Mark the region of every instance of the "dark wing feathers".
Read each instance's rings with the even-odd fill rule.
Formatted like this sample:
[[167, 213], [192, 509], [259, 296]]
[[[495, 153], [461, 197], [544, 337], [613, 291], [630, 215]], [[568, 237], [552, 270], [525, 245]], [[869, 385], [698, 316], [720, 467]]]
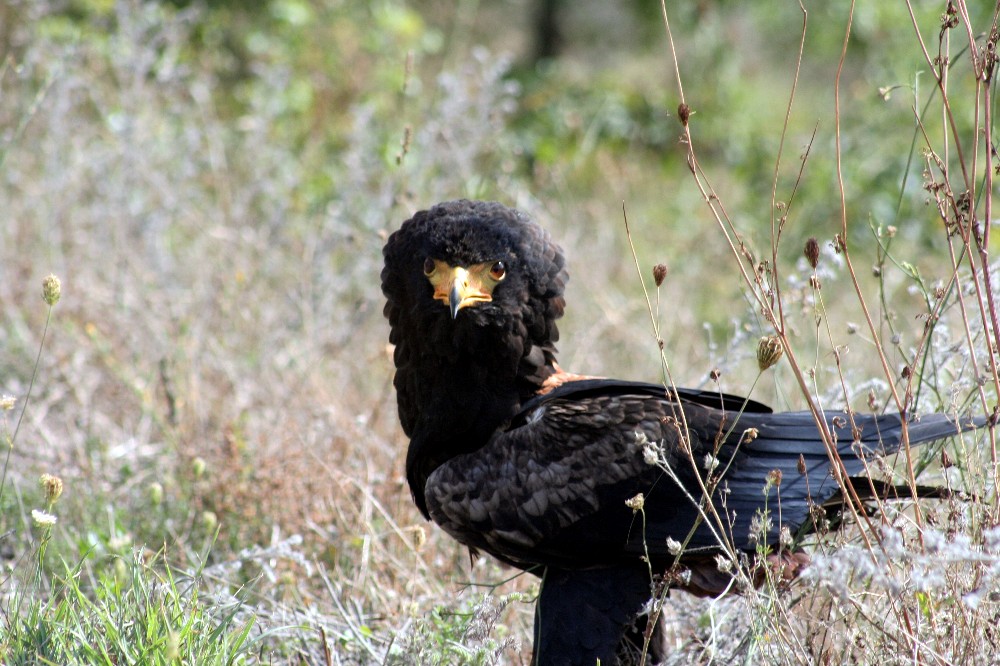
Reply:
[[667, 389], [661, 384], [602, 378], [595, 378], [567, 382], [552, 390], [536, 397], [524, 404], [518, 417], [523, 418], [539, 406], [557, 399], [582, 399], [592, 395], [603, 396], [626, 395], [645, 395], [660, 399], [672, 394], [687, 402], [715, 408], [730, 412], [755, 413], [772, 413], [771, 408], [756, 401], [725, 393], [686, 388]]
[[[701, 402], [671, 402], [662, 387], [618, 381], [591, 380], [566, 384], [543, 398], [528, 403], [509, 428], [473, 454], [458, 457], [441, 466], [430, 478], [427, 487], [431, 517], [460, 541], [505, 554], [510, 561], [570, 567], [608, 565], [633, 559], [637, 552], [668, 558], [667, 538], [688, 543], [691, 552], [718, 548], [720, 533], [728, 535], [737, 549], [752, 551], [751, 525], [758, 512], [769, 509], [772, 522], [765, 541], [774, 543], [783, 524], [794, 533], [808, 520], [810, 504], [823, 504], [839, 492], [824, 443], [810, 413], [731, 412], [704, 405], [711, 394], [697, 394]], [[902, 431], [899, 416], [854, 415], [853, 429], [845, 413], [833, 413], [826, 416], [849, 477], [866, 472], [866, 458], [898, 450]], [[959, 428], [942, 414], [909, 423], [909, 438], [913, 443], [955, 435]], [[722, 521], [699, 520], [700, 484], [710, 482], [708, 468], [715, 451], [716, 472], [725, 471], [712, 499]], [[643, 442], [659, 443], [672, 474], [644, 459]], [[681, 451], [681, 408], [690, 433], [691, 459]], [[641, 491], [645, 497], [644, 515], [636, 515], [624, 502]], [[764, 493], [770, 471], [781, 470], [782, 482]], [[805, 461], [805, 475], [798, 471], [800, 457]], [[749, 428], [756, 429], [756, 438], [746, 436]]]
[[[582, 519], [608, 511], [609, 489], [656, 481], [656, 472], [621, 439], [628, 429], [658, 427], [639, 410], [643, 401], [596, 397], [583, 400], [555, 400], [533, 410], [522, 426], [499, 434], [473, 455], [461, 456], [441, 466], [428, 478], [427, 497], [432, 518], [454, 537], [493, 552], [502, 552], [514, 561], [528, 563], [567, 560], [567, 564], [578, 558], [583, 547], [589, 556], [621, 551], [631, 514], [622, 502], [617, 507], [626, 519], [626, 530], [615, 536], [611, 530], [596, 531], [572, 544], [564, 540]], [[550, 545], [555, 549], [548, 558], [538, 556]], [[548, 544], [557, 535], [559, 543]]]

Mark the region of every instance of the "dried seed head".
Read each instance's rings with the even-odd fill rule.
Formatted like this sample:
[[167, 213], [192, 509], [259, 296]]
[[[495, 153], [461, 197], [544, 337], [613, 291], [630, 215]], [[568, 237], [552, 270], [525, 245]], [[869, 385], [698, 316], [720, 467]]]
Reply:
[[713, 368], [709, 374], [709, 378], [714, 382], [718, 382], [721, 376], [721, 370], [718, 368]]
[[768, 475], [768, 485], [780, 486], [782, 481], [783, 475], [782, 471], [779, 469], [772, 469]]
[[677, 555], [681, 552], [682, 544], [676, 540], [669, 536], [668, 536], [666, 540], [666, 545], [668, 552], [672, 555]]
[[717, 569], [721, 572], [728, 572], [732, 570], [733, 566], [733, 561], [721, 554], [717, 554], [715, 558]]
[[48, 474], [42, 474], [38, 480], [43, 490], [47, 503], [50, 508], [59, 498], [63, 491], [63, 482], [60, 477]]
[[818, 242], [815, 237], [810, 237], [807, 241], [804, 248], [804, 254], [813, 270], [817, 268], [820, 255], [820, 247]]
[[207, 468], [207, 463], [203, 458], [199, 457], [195, 457], [192, 461], [192, 471], [196, 479], [200, 479], [204, 475]]
[[412, 542], [415, 550], [421, 550], [426, 545], [427, 539], [427, 533], [423, 526], [416, 525], [411, 527], [412, 533]]
[[805, 475], [807, 471], [806, 461], [803, 454], [800, 454], [799, 459], [797, 465], [797, 470], [800, 475]]
[[59, 300], [61, 296], [61, 283], [58, 277], [50, 273], [43, 281], [43, 292], [42, 294], [44, 302], [50, 306], [54, 306]]
[[746, 429], [743, 434], [743, 443], [748, 443], [754, 441], [759, 435], [759, 429], [751, 427]]
[[772, 335], [760, 338], [757, 350], [757, 359], [759, 368], [762, 372], [775, 365], [783, 354], [783, 351], [779, 336]]
[[644, 497], [643, 493], [639, 493], [625, 501], [625, 504], [634, 511], [639, 511], [643, 509], [644, 505]]
[[657, 287], [661, 286], [667, 275], [668, 270], [666, 265], [661, 263], [657, 263], [653, 268], [653, 275], [655, 284]]
[[16, 404], [16, 399], [10, 395], [5, 394], [2, 396], [0, 396], [0, 411], [8, 411], [13, 409]]
[[685, 103], [681, 103], [678, 107], [677, 113], [679, 119], [683, 126], [687, 126], [690, 116], [692, 112], [691, 108]]
[[941, 454], [941, 466], [946, 469], [952, 467], [954, 464], [946, 450], [942, 449]]
[[768, 541], [767, 536], [773, 527], [773, 523], [770, 517], [770, 512], [758, 510], [751, 519], [749, 537], [752, 542], [763, 543]]

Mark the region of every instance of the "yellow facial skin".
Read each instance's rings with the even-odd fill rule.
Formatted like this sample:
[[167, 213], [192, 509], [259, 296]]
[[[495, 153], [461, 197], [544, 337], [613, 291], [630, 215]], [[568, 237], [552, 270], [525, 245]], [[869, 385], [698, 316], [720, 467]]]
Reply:
[[424, 264], [424, 273], [434, 289], [434, 299], [439, 300], [448, 306], [453, 320], [462, 308], [481, 302], [491, 302], [493, 289], [505, 278], [506, 269], [502, 261], [490, 261], [468, 266], [451, 266], [444, 261], [428, 258]]

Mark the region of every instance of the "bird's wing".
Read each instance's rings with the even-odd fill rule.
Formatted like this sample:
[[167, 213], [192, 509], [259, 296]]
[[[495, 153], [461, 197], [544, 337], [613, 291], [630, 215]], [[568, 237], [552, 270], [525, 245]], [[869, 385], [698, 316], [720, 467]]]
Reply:
[[560, 398], [578, 400], [593, 395], [629, 394], [646, 395], [659, 399], [669, 398], [732, 412], [772, 413], [772, 409], [762, 403], [743, 397], [721, 392], [679, 387], [669, 389], [660, 384], [566, 374], [576, 379], [559, 383], [557, 387], [540, 395], [524, 404], [513, 424], [519, 424], [539, 406]]
[[[667, 539], [683, 544], [695, 556], [717, 550], [724, 539], [738, 550], [754, 550], [753, 528], [761, 541], [774, 544], [782, 524], [794, 532], [807, 521], [811, 504], [822, 504], [839, 491], [822, 438], [809, 412], [769, 413], [764, 406], [752, 402], [752, 411], [733, 411], [744, 403], [736, 397], [715, 405], [706, 394], [697, 393], [698, 402], [672, 399], [660, 386], [591, 379], [575, 389], [568, 384], [527, 405], [510, 426], [477, 451], [454, 458], [437, 469], [427, 481], [426, 492], [432, 518], [457, 539], [514, 563], [546, 564], [567, 567], [598, 567], [633, 559], [640, 555], [666, 559], [671, 549]], [[899, 449], [902, 426], [899, 416], [853, 416], [837, 413], [826, 417], [849, 477], [864, 472], [870, 457]], [[954, 435], [958, 427], [941, 414], [908, 424], [911, 443]], [[625, 504], [642, 492], [642, 511]], [[756, 517], [766, 511], [769, 522]], [[772, 470], [782, 472], [779, 484]]]

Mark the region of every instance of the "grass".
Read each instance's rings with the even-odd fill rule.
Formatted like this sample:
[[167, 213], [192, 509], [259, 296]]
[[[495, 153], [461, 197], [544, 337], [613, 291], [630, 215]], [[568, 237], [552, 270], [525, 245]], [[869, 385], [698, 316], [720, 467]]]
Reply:
[[[584, 3], [572, 21], [596, 26], [547, 69], [534, 69], [500, 55], [516, 33], [497, 29], [492, 5], [447, 12], [433, 3], [308, 3], [272, 0], [253, 12], [225, 2], [199, 9], [140, 2], [12, 3], [2, 9], [0, 180], [0, 393], [14, 398], [2, 421], [9, 444], [0, 493], [0, 660], [9, 663], [524, 663], [528, 655], [534, 582], [467, 553], [417, 514], [407, 494], [378, 280], [383, 239], [414, 210], [457, 195], [499, 199], [530, 211], [566, 246], [571, 272], [561, 360], [572, 371], [659, 381], [665, 364], [677, 384], [719, 387], [776, 405], [992, 412], [998, 381], [984, 341], [995, 338], [983, 250], [990, 250], [991, 185], [987, 154], [993, 83], [974, 73], [967, 27], [982, 48], [993, 15], [957, 2], [957, 24], [944, 30], [936, 2], [913, 8], [925, 56], [905, 3], [858, 3], [838, 89], [834, 79], [849, 16], [844, 8], [811, 3], [799, 64], [802, 15], [797, 6], [670, 9], [677, 71], [659, 18], [627, 52], [607, 45]], [[887, 507], [884, 522], [845, 531], [813, 547], [816, 561], [806, 580], [713, 602], [673, 595], [662, 605], [676, 662], [844, 663], [988, 663], [996, 660], [997, 492], [992, 442], [966, 439], [925, 448], [881, 473], [955, 488], [953, 500]], [[757, 382], [756, 342], [763, 335], [779, 335], [786, 358]], [[650, 295], [654, 332], [629, 244], [647, 284], [655, 263], [667, 265], [666, 279]], [[49, 272], [62, 278], [62, 299], [53, 307], [38, 297]], [[685, 127], [678, 120], [677, 73], [693, 113]], [[65, 492], [50, 502], [39, 475], [59, 476]], [[935, 83], [937, 49], [949, 58], [948, 79]], [[815, 268], [802, 254], [810, 236], [820, 245]], [[32, 510], [46, 510], [58, 522], [35, 526]], [[731, 48], [733, 37], [753, 46], [748, 56]]]
[[230, 609], [213, 602], [206, 603], [198, 597], [199, 580], [175, 580], [176, 572], [156, 557], [144, 561], [139, 552], [131, 560], [117, 559], [95, 579], [83, 580], [83, 562], [54, 578], [48, 591], [29, 590], [20, 605], [16, 600], [8, 610], [10, 614], [4, 645], [4, 662], [10, 664], [124, 663], [164, 664], [188, 663], [211, 664], [244, 664], [253, 650], [248, 638], [254, 626], [252, 618], [240, 623], [234, 621], [240, 604]]

